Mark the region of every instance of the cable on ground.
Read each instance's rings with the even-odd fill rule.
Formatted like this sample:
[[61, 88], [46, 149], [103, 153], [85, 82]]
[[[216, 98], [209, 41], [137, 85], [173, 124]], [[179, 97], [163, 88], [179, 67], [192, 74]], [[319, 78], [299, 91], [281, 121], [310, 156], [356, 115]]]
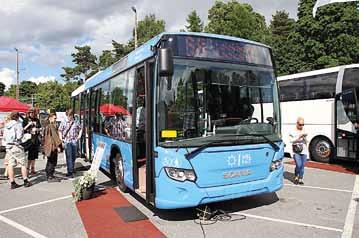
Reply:
[[206, 234], [203, 226], [207, 225], [211, 225], [217, 223], [218, 221], [223, 222], [230, 222], [242, 220], [246, 219], [246, 215], [235, 214], [231, 214], [223, 210], [219, 209], [215, 210], [212, 212], [210, 208], [211, 207], [206, 206], [203, 208], [196, 208], [197, 212], [197, 219], [194, 219], [194, 223], [199, 224], [201, 228], [202, 232], [204, 238], [206, 238]]

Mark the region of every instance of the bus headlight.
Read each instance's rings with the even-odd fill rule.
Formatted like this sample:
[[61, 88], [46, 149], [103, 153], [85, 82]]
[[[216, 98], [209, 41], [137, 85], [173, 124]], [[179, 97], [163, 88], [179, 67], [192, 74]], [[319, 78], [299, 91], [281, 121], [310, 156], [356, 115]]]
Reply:
[[196, 175], [194, 171], [195, 170], [184, 169], [180, 168], [167, 167], [163, 168], [165, 169], [167, 176], [174, 180], [183, 182], [187, 180], [190, 181], [194, 182], [196, 179]]
[[271, 172], [280, 168], [281, 168], [282, 164], [282, 160], [276, 160], [271, 162], [270, 171]]

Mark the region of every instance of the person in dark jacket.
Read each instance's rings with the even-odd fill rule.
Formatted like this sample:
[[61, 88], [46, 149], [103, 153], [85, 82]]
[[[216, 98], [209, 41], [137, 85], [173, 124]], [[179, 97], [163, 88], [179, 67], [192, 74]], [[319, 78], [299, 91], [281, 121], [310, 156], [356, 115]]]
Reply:
[[44, 130], [43, 143], [43, 147], [44, 153], [47, 158], [47, 162], [45, 170], [46, 171], [47, 181], [50, 182], [60, 182], [60, 180], [54, 176], [55, 168], [57, 164], [58, 156], [58, 152], [62, 150], [61, 149], [62, 142], [59, 135], [56, 124], [56, 114], [54, 113], [50, 113], [46, 126]]
[[23, 123], [24, 133], [27, 134], [31, 135], [31, 144], [28, 149], [28, 163], [27, 168], [30, 174], [30, 171], [32, 175], [36, 175], [35, 168], [35, 161], [38, 157], [40, 144], [40, 140], [39, 137], [41, 129], [41, 125], [36, 113], [34, 109], [32, 107], [28, 112], [26, 117], [24, 118]]

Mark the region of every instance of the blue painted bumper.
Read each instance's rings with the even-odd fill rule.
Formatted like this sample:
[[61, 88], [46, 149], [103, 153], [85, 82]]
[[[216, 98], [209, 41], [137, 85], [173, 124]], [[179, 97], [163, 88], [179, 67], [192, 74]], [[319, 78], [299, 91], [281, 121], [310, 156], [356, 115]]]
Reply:
[[199, 188], [195, 183], [187, 181], [183, 182], [178, 182], [169, 178], [166, 173], [162, 170], [159, 177], [156, 180], [156, 197], [155, 204], [158, 209], [169, 209], [193, 207], [203, 204], [234, 199], [263, 193], [275, 192], [283, 187], [283, 173], [284, 169], [283, 166], [281, 168], [270, 173], [270, 174], [266, 179], [249, 182], [238, 184], [205, 188]]

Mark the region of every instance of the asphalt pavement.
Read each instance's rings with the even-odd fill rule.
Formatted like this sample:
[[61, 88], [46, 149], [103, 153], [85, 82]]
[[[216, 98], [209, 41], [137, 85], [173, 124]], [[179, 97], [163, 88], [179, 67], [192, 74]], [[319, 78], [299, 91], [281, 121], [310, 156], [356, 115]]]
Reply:
[[[8, 182], [4, 180], [0, 180], [0, 238], [34, 237], [69, 238], [83, 238], [87, 236], [74, 202], [71, 195], [72, 191], [72, 181], [65, 177], [66, 171], [65, 162], [61, 153], [58, 165], [56, 169], [58, 171], [55, 175], [63, 179], [60, 183], [47, 183], [44, 170], [46, 163], [42, 156], [36, 161], [36, 166], [37, 174], [29, 178], [33, 185], [28, 188], [22, 187], [10, 191]], [[23, 183], [20, 173], [20, 168], [16, 168], [16, 180], [19, 184]], [[0, 160], [0, 174], [4, 172], [3, 160]], [[76, 167], [82, 167], [82, 164], [78, 162]], [[77, 172], [78, 177], [83, 172]]]
[[[333, 237], [350, 238], [359, 237], [359, 210], [358, 206], [359, 194], [353, 193], [354, 185], [359, 192], [359, 175], [348, 174], [310, 168], [306, 168], [304, 186], [294, 185], [292, 182], [294, 165], [285, 164], [284, 181], [285, 185], [280, 192], [243, 198], [225, 202], [216, 203], [211, 205], [212, 210], [220, 209], [228, 212], [232, 217], [232, 221], [219, 221], [202, 224], [196, 219], [196, 209], [183, 209], [171, 211], [155, 210], [146, 207], [130, 193], [122, 195], [149, 217], [153, 224], [158, 228], [168, 237], [178, 238], [183, 237], [242, 237], [265, 237], [272, 238], [289, 237], [293, 238], [300, 237]], [[86, 232], [71, 196], [72, 190], [72, 181], [65, 178], [66, 166], [61, 154], [58, 163], [56, 176], [64, 178], [60, 183], [48, 183], [45, 178], [44, 168], [46, 161], [40, 158], [36, 165], [39, 172], [36, 176], [30, 177], [34, 185], [29, 188], [22, 187], [11, 191], [6, 180], [0, 180], [0, 238], [35, 237], [39, 238], [48, 237], [54, 238], [75, 237], [87, 237]], [[81, 171], [77, 172], [77, 176], [81, 175], [87, 164], [79, 159], [76, 165]], [[110, 184], [109, 179], [100, 172], [98, 183], [103, 184]], [[0, 173], [3, 173], [3, 160], [0, 160]], [[22, 182], [18, 175], [17, 182]], [[16, 169], [17, 174], [20, 175], [20, 170]]]

